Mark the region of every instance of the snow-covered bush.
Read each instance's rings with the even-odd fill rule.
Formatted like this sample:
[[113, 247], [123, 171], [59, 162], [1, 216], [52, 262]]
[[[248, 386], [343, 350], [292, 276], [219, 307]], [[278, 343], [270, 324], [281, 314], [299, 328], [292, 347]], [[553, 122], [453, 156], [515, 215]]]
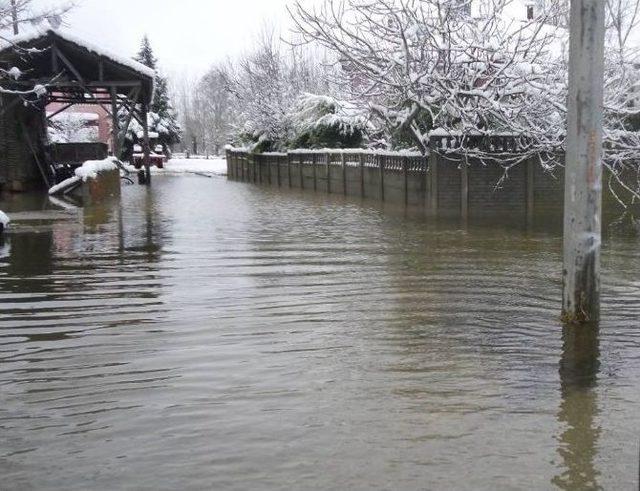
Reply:
[[351, 148], [360, 147], [365, 140], [368, 123], [363, 111], [359, 110], [353, 105], [330, 96], [311, 94], [302, 94], [291, 112], [288, 113], [287, 118], [291, 128], [292, 136], [289, 146], [293, 148]]

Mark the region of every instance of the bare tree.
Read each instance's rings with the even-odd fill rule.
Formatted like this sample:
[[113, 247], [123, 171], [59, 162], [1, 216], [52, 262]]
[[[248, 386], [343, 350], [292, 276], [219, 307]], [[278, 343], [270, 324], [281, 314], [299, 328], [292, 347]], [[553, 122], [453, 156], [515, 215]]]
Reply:
[[225, 144], [229, 143], [235, 122], [235, 109], [230, 93], [226, 90], [227, 76], [224, 66], [214, 66], [204, 75], [197, 85], [194, 97], [198, 111], [195, 111], [201, 120], [205, 143], [215, 153], [219, 153]]
[[267, 28], [262, 33], [257, 42], [254, 50], [233, 62], [229, 62], [224, 70], [219, 71], [225, 81], [225, 88], [232, 96], [237, 111], [236, 124], [236, 135], [246, 143], [253, 143], [264, 149], [271, 148], [281, 148], [291, 137], [291, 124], [288, 114], [302, 95], [306, 93], [326, 94], [331, 92], [326, 74], [327, 64], [318, 59], [315, 51], [287, 44], [282, 41], [272, 29]]

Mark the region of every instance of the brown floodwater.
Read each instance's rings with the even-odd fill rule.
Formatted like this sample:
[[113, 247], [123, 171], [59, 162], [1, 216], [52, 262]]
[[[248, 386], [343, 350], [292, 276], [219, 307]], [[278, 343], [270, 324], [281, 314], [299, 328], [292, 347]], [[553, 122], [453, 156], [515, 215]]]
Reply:
[[0, 205], [14, 217], [13, 229], [0, 241], [0, 490], [214, 489], [218, 490], [333, 489], [371, 490], [454, 489], [636, 489], [640, 430], [640, 240], [614, 235], [604, 240], [602, 322], [592, 329], [564, 329], [558, 320], [560, 307], [561, 235], [558, 228], [430, 221], [419, 214], [336, 196], [271, 190], [216, 177], [156, 177], [151, 188], [126, 186], [121, 202], [92, 208], [64, 210], [39, 196], [15, 196]]

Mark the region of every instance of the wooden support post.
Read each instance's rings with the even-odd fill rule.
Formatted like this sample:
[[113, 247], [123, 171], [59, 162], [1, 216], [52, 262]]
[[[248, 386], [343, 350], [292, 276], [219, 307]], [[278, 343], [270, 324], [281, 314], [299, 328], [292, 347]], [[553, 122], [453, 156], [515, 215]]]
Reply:
[[405, 206], [408, 206], [408, 173], [409, 161], [408, 157], [404, 156], [402, 160], [403, 180], [404, 202]]
[[460, 189], [461, 195], [461, 216], [465, 221], [468, 217], [469, 207], [469, 191], [468, 168], [468, 164], [465, 160], [461, 164], [461, 170], [460, 177], [461, 185]]
[[312, 162], [313, 182], [313, 187], [314, 191], [317, 191], [317, 156], [314, 152], [314, 154], [312, 154]]
[[380, 200], [385, 202], [384, 183], [385, 160], [385, 155], [380, 155], [378, 156], [379, 170], [379, 180]]
[[331, 162], [331, 156], [328, 152], [325, 155], [325, 160], [326, 174], [327, 182], [326, 187], [328, 195], [329, 194], [331, 193], [331, 174], [330, 170]]
[[148, 119], [148, 107], [146, 103], [143, 103], [141, 113], [143, 124], [143, 162], [145, 173], [145, 185], [151, 185], [150, 160], [150, 146], [149, 142]]
[[428, 170], [430, 177], [430, 186], [429, 190], [430, 206], [430, 213], [435, 216], [437, 215], [438, 211], [438, 162], [439, 158], [437, 153], [434, 151], [432, 151], [429, 156], [429, 166]]
[[112, 153], [115, 158], [120, 159], [120, 149], [119, 144], [120, 140], [119, 135], [119, 125], [117, 107], [117, 95], [115, 87], [110, 88], [111, 103], [112, 129]]
[[346, 196], [347, 194], [347, 187], [346, 166], [346, 156], [344, 152], [341, 155], [342, 178], [343, 188], [343, 195]]
[[290, 153], [287, 153], [287, 171], [288, 187], [291, 188], [292, 186], [291, 169], [292, 157]]
[[365, 156], [362, 152], [359, 156], [360, 178], [360, 189], [361, 193], [360, 193], [362, 198], [365, 198], [365, 187], [364, 170]]
[[568, 113], [565, 173], [564, 240], [563, 293], [563, 319], [568, 322], [585, 323], [599, 319], [600, 295], [601, 211], [602, 201], [602, 122], [605, 14], [605, 0], [571, 0], [569, 74]]

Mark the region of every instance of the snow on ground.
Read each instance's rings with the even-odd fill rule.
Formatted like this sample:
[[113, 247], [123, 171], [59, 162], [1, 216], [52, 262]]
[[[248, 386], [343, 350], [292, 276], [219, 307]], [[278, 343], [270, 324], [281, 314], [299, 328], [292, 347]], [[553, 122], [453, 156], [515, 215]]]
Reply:
[[[199, 159], [187, 159], [177, 158], [172, 159], [165, 163], [163, 169], [159, 169], [154, 166], [151, 167], [152, 174], [196, 174], [219, 175], [227, 175], [227, 169], [226, 160], [223, 158]], [[135, 172], [135, 167], [128, 165], [127, 170]]]

